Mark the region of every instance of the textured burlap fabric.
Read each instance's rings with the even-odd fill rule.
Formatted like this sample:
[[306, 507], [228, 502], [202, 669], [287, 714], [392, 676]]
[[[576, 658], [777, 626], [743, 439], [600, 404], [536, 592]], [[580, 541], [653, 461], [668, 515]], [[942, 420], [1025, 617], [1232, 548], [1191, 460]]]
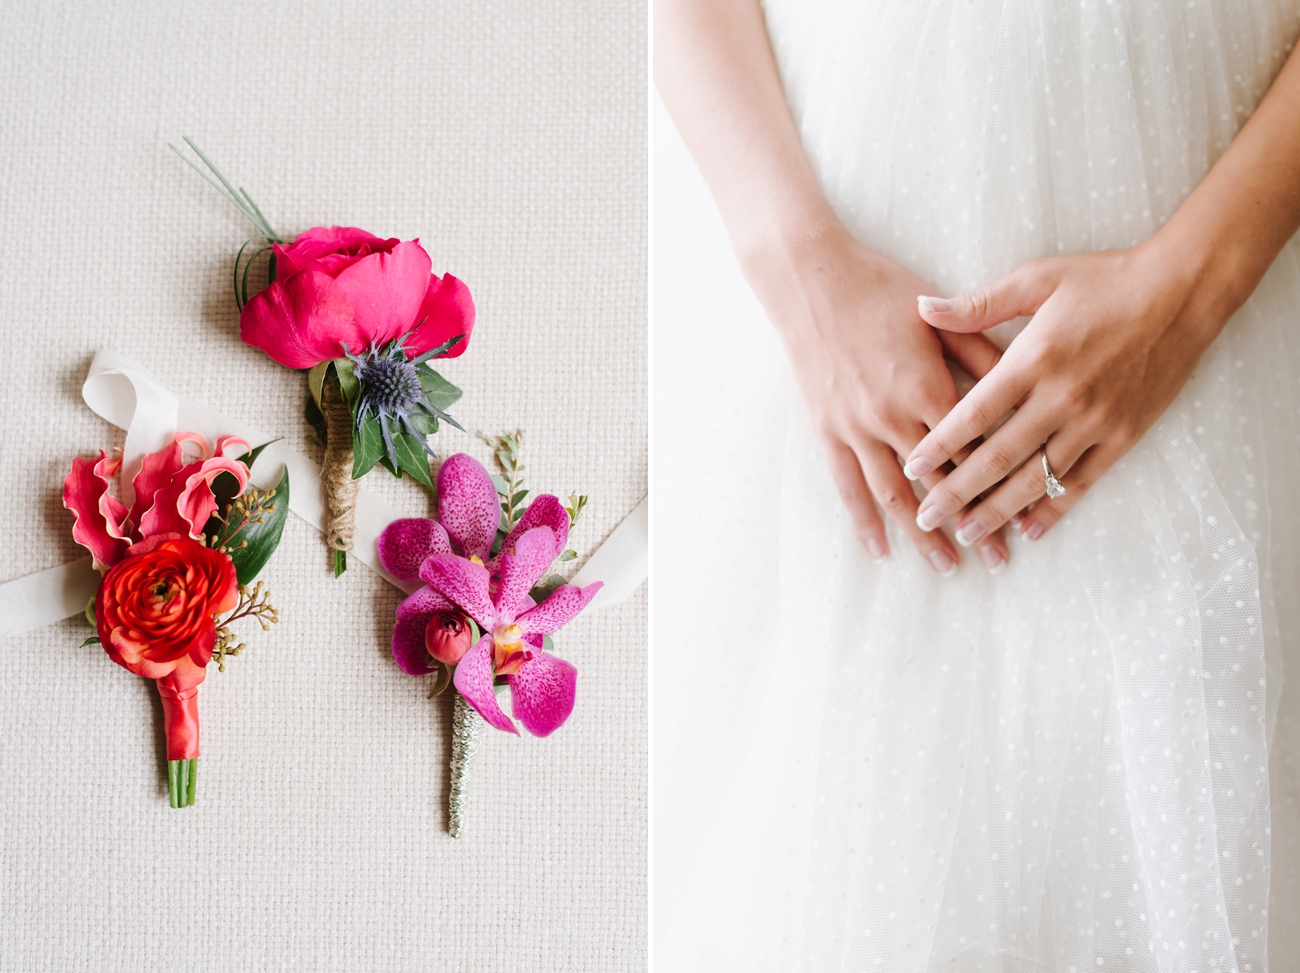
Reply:
[[[95, 349], [107, 346], [137, 359], [178, 392], [274, 432], [319, 459], [302, 416], [305, 381], [239, 341], [229, 259], [251, 228], [164, 145], [188, 134], [251, 193], [282, 234], [333, 222], [424, 242], [437, 273], [451, 271], [471, 285], [480, 313], [470, 352], [443, 371], [466, 392], [455, 413], [472, 433], [524, 429], [528, 487], [593, 498], [572, 542], [585, 557], [646, 492], [645, 258], [645, 10], [633, 3], [178, 4], [121, 2], [85, 6], [5, 3], [0, 11], [0, 330], [3, 337], [0, 443], [4, 482], [1, 581], [78, 558], [59, 486], [72, 457], [124, 440], [80, 401], [80, 385]], [[613, 971], [645, 968], [646, 818], [645, 594], [578, 620], [561, 633], [560, 648], [580, 668], [578, 708], [567, 726], [545, 741], [489, 733], [480, 752], [464, 838], [444, 834], [451, 700], [425, 700], [430, 681], [400, 674], [387, 647], [398, 592], [361, 564], [334, 581], [321, 534], [292, 516], [266, 577], [283, 620], [201, 687], [202, 744], [196, 808], [169, 809], [159, 707], [153, 687], [80, 644], [91, 630], [77, 618], [0, 642], [0, 971], [280, 970]], [[369, 480], [406, 514], [428, 513], [428, 494], [379, 470]], [[490, 455], [472, 435], [440, 435], [438, 449]]]

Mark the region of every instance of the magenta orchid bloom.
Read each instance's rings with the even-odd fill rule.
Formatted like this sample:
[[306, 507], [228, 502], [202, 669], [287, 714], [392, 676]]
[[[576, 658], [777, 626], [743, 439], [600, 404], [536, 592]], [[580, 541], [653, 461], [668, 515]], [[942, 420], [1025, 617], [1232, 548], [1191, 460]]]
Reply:
[[[136, 497], [131, 509], [109, 491], [110, 479], [118, 473], [123, 461], [101, 450], [98, 458], [74, 458], [72, 469], [64, 481], [64, 506], [74, 513], [73, 538], [91, 552], [96, 570], [105, 571], [125, 558], [129, 547], [154, 536], [177, 534], [196, 540], [202, 537], [203, 528], [218, 505], [210, 485], [221, 473], [230, 473], [237, 480], [239, 496], [248, 485], [249, 469], [243, 462], [226, 456], [232, 450], [241, 455], [249, 450], [249, 443], [235, 436], [219, 437], [214, 456], [202, 436], [181, 431], [167, 447], [144, 456], [141, 468], [133, 480]], [[188, 442], [198, 447], [199, 459], [186, 463], [181, 446]]]
[[599, 582], [583, 587], [563, 585], [538, 606], [529, 594], [568, 541], [569, 515], [555, 496], [538, 495], [504, 541], [496, 558], [489, 556], [500, 516], [497, 493], [485, 468], [467, 454], [456, 454], [443, 463], [438, 475], [439, 519], [410, 518], [394, 522], [381, 535], [378, 546], [381, 564], [400, 581], [422, 580], [427, 584], [398, 604], [392, 644], [395, 661], [404, 672], [423, 676], [442, 666], [429, 652], [426, 629], [448, 611], [458, 610], [473, 618], [484, 634], [455, 666], [454, 683], [461, 695], [493, 727], [518, 734], [513, 721], [499, 708], [494, 688], [495, 679], [502, 676], [510, 687], [513, 715], [534, 736], [546, 736], [565, 723], [574, 706], [577, 672], [571, 664], [542, 650], [545, 639], [582, 611], [602, 586]]
[[457, 357], [466, 350], [476, 314], [468, 288], [455, 277], [432, 275], [430, 258], [417, 240], [382, 239], [353, 227], [315, 227], [298, 236], [291, 245], [274, 244], [277, 280], [247, 302], [240, 315], [241, 338], [286, 367], [304, 369], [344, 356], [345, 348], [356, 354], [406, 335], [404, 350], [412, 357], [434, 349], [459, 335], [465, 338], [440, 357]]

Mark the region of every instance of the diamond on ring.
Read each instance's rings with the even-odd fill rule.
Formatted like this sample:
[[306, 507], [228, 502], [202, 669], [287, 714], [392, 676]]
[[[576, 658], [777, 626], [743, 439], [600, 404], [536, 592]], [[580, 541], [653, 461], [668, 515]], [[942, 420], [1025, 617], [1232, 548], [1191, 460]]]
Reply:
[[1045, 487], [1047, 496], [1053, 500], [1062, 496], [1066, 493], [1066, 489], [1052, 472], [1049, 466], [1045, 451], [1042, 454], [1042, 463], [1045, 475]]

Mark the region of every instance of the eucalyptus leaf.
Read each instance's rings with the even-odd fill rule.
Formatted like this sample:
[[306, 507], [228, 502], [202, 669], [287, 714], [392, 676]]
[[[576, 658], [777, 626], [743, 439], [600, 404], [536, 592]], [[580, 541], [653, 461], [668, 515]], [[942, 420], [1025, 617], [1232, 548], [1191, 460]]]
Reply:
[[264, 503], [255, 508], [239, 521], [233, 519], [224, 535], [230, 541], [226, 552], [234, 564], [239, 584], [244, 585], [251, 583], [267, 562], [277, 547], [289, 512], [290, 494], [289, 473], [286, 466], [279, 481]]
[[355, 429], [353, 437], [354, 463], [352, 474], [353, 479], [360, 478], [370, 471], [383, 456], [384, 449], [379, 422], [373, 414], [367, 413], [361, 422], [360, 427]]
[[323, 386], [326, 375], [333, 361], [324, 361], [314, 366], [308, 371], [307, 380], [310, 393], [315, 404], [318, 408], [322, 408], [322, 402]]
[[564, 551], [560, 554], [558, 559], [562, 562], [566, 562], [574, 560], [577, 558], [577, 552], [571, 549], [569, 549]]
[[529, 491], [527, 489], [516, 492], [512, 495], [509, 502], [512, 508], [517, 507], [524, 498], [525, 498]]
[[508, 482], [504, 476], [497, 474], [490, 474], [490, 477], [499, 496], [505, 496], [508, 492], [510, 488]]
[[417, 370], [425, 397], [429, 404], [439, 410], [447, 410], [462, 397], [462, 391], [426, 365]]
[[550, 635], [543, 635], [543, 651], [544, 651], [550, 654], [555, 654], [555, 647], [554, 642]]

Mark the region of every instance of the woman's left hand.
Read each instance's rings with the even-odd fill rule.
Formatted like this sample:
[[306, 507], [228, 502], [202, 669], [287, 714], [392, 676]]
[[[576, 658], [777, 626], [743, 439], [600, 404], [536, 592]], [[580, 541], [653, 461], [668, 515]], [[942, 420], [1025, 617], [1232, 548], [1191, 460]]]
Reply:
[[[1179, 393], [1202, 355], [1235, 308], [1234, 300], [1203, 283], [1210, 277], [1175, 253], [1160, 251], [1154, 238], [1133, 249], [1033, 260], [986, 288], [949, 300], [919, 296], [920, 316], [934, 328], [957, 332], [981, 331], [1019, 316], [1035, 315], [997, 364], [910, 453], [905, 470], [914, 479], [932, 472], [982, 435], [987, 440], [927, 494], [918, 511], [918, 525], [932, 531], [988, 490], [958, 521], [957, 541], [972, 544], [1034, 503], [1019, 525], [1023, 537], [1036, 541], [1141, 437]], [[1052, 472], [1067, 489], [1063, 496], [1045, 500], [1044, 449]], [[1015, 411], [996, 431], [989, 431], [1014, 407]]]

